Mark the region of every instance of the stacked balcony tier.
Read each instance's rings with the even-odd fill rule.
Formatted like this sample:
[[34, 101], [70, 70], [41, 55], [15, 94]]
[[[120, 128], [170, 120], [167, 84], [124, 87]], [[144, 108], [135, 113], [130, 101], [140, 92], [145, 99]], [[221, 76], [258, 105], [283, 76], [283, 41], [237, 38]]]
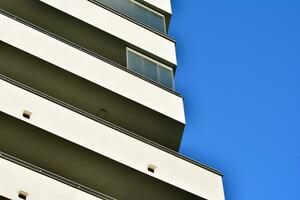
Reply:
[[[74, 43], [62, 38], [19, 18], [17, 16], [3, 12], [0, 16], [0, 21], [1, 27], [6, 27], [0, 31], [1, 41], [1, 46], [0, 73], [17, 80], [45, 93], [53, 96], [92, 114], [98, 116], [119, 126], [176, 151], [178, 151], [185, 123], [182, 97], [173, 92], [158, 86], [152, 82], [148, 81], [133, 73], [121, 65], [87, 51], [78, 46]], [[109, 50], [110, 43], [114, 43], [113, 39], [108, 39], [107, 44], [103, 44], [99, 43], [100, 48], [105, 48], [109, 54], [119, 54], [113, 49]], [[73, 32], [69, 25], [73, 23], [66, 23], [66, 29], [73, 38]], [[126, 61], [126, 47], [124, 46], [124, 55], [119, 57], [120, 58], [124, 56]], [[55, 24], [52, 25], [59, 30], [61, 29]], [[91, 44], [96, 44], [96, 41], [91, 41]], [[101, 33], [98, 37], [102, 38]], [[41, 19], [36, 16], [36, 19]]]
[[[6, 94], [0, 99], [1, 121], [1, 150], [16, 157], [72, 180], [119, 199], [128, 199], [133, 188], [139, 188], [139, 196], [149, 194], [153, 190], [158, 191], [156, 199], [171, 199], [175, 196], [181, 199], [197, 199], [201, 198], [221, 200], [222, 177], [218, 172], [189, 160], [171, 151], [104, 122], [90, 115], [21, 84], [5, 77], [1, 77], [0, 86], [0, 92]], [[122, 194], [115, 194], [113, 184], [124, 189]]]
[[[128, 11], [114, 8], [116, 1], [96, 0], [1, 0], [0, 5], [0, 91], [0, 175], [5, 181], [5, 187], [0, 187], [0, 199], [14, 199], [18, 198], [35, 200], [42, 199], [99, 199], [140, 200], [157, 199], [224, 200], [222, 181], [222, 175], [217, 171], [178, 154], [185, 123], [183, 99], [175, 90], [173, 78], [176, 70], [176, 62], [175, 41], [166, 35], [171, 13], [170, 0], [150, 0], [124, 1], [147, 13], [152, 18], [147, 20], [142, 19]], [[152, 20], [158, 16], [165, 20], [164, 24]]]

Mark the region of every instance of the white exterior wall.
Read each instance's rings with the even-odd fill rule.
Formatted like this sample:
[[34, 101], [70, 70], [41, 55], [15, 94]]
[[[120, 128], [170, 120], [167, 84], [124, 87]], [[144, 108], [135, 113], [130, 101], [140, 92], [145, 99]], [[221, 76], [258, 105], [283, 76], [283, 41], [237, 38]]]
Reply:
[[26, 200], [99, 200], [101, 199], [62, 183], [38, 173], [6, 160], [1, 158], [0, 159], [0, 195], [13, 200], [21, 200], [18, 198], [18, 194], [21, 190], [28, 193]]
[[[59, 136], [96, 152], [137, 170], [154, 177], [192, 193], [210, 200], [224, 200], [222, 181], [222, 177], [212, 172], [177, 157], [111, 128], [74, 112], [13, 85], [1, 80], [0, 81], [0, 93], [3, 94], [0, 99], [0, 111], [8, 114]], [[22, 116], [24, 109], [32, 112], [31, 118], [27, 119]], [[147, 167], [150, 163], [157, 167], [154, 174], [148, 171]]]
[[172, 0], [143, 0], [146, 2], [153, 5], [154, 6], [161, 9], [162, 10], [170, 14], [172, 14], [171, 1]]
[[83, 21], [96, 27], [127, 42], [132, 44], [161, 58], [172, 63], [176, 65], [177, 63], [176, 56], [175, 43], [157, 34], [130, 21], [107, 10], [86, 0], [39, 0]]
[[184, 106], [182, 98], [167, 91], [129, 73], [92, 56], [53, 38], [47, 35], [3, 15], [0, 15], [0, 27], [6, 27], [0, 29], [0, 39], [4, 42], [31, 54], [39, 58], [55, 65], [65, 70], [82, 77], [103, 87], [154, 110], [178, 121], [185, 124]]

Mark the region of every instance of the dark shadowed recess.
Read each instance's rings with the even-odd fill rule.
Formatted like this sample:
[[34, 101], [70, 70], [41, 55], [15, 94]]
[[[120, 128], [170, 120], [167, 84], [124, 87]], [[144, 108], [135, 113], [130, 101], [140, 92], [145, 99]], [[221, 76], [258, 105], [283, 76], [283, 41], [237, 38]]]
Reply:
[[167, 200], [180, 199], [184, 200], [188, 199], [193, 200], [203, 200], [203, 199], [183, 190], [140, 172], [126, 166], [120, 163], [77, 145], [54, 135], [41, 129], [24, 122], [1, 112], [0, 113], [0, 150], [6, 153], [56, 174], [76, 182], [100, 192], [120, 200], [141, 200], [156, 199]]

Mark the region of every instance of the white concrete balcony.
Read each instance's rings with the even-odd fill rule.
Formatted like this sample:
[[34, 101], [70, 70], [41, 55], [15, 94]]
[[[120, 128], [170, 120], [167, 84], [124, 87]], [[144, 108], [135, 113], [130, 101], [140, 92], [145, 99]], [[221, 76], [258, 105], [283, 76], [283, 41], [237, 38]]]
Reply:
[[46, 96], [42, 97], [43, 95], [37, 92], [12, 81], [6, 80], [2, 77], [0, 81], [0, 93], [4, 94], [0, 100], [0, 111], [47, 131], [67, 140], [84, 147], [136, 170], [158, 179], [196, 195], [202, 198], [213, 200], [224, 200], [222, 180], [221, 174], [203, 165], [194, 162], [170, 150], [151, 142], [110, 124], [102, 122], [98, 119], [91, 116], [77, 109]]
[[[1, 179], [0, 196], [0, 200], [2, 196], [8, 199], [14, 200], [18, 199], [35, 200], [54, 200], [52, 199], [61, 200], [113, 200], [113, 198], [94, 192], [89, 191], [90, 193], [83, 191], [85, 188], [78, 185], [55, 175], [41, 170], [36, 167], [16, 159], [3, 154], [0, 154], [0, 175]], [[63, 182], [69, 182], [67, 184]], [[22, 165], [16, 164], [18, 163]], [[79, 188], [83, 190], [77, 189]], [[5, 157], [6, 159], [2, 158]]]
[[171, 0], [143, 0], [146, 2], [166, 12], [170, 14], [172, 14]]
[[[91, 2], [84, 0], [40, 0], [43, 2], [74, 17], [79, 19], [110, 34], [120, 39], [138, 47], [174, 65], [177, 65], [175, 45], [174, 41], [170, 40], [139, 25], [110, 11], [95, 4]], [[160, 6], [166, 7], [167, 3], [161, 3]]]
[[123, 70], [106, 61], [100, 59], [62, 41], [48, 35], [47, 32], [42, 32], [31, 27], [30, 26], [15, 20], [5, 15], [1, 14], [0, 17], [0, 26], [4, 28], [0, 28], [0, 40], [6, 43], [54, 65], [110, 90], [111, 91], [136, 102], [162, 114], [178, 121], [184, 124], [185, 120], [183, 104], [183, 99], [179, 96], [165, 90], [153, 84]]

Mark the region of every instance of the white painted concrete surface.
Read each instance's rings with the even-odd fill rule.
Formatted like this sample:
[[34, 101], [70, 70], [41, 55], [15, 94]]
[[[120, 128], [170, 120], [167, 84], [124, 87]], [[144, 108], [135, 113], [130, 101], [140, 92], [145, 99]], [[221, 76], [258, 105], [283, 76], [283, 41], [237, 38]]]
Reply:
[[33, 171], [11, 162], [4, 159], [0, 158], [0, 195], [13, 200], [21, 200], [18, 197], [19, 192], [22, 191], [28, 193], [26, 200], [99, 200], [101, 199], [96, 197], [55, 180]]
[[0, 40], [55, 65], [63, 69], [86, 79], [112, 91], [136, 102], [176, 120], [182, 123], [185, 123], [184, 107], [182, 98], [167, 91], [131, 74], [124, 71], [90, 55], [70, 46], [34, 29], [3, 15], [0, 15], [0, 27], [6, 27], [0, 29]]
[[102, 30], [121, 39], [155, 55], [167, 61], [176, 65], [177, 63], [176, 56], [175, 43], [149, 30], [130, 21], [107, 10], [86, 0], [39, 0], [47, 4], [72, 16], [77, 18]]
[[[173, 185], [204, 198], [211, 200], [224, 200], [222, 180], [222, 177], [214, 173], [168, 153], [155, 147], [140, 141], [118, 131], [74, 112], [22, 89], [0, 79], [0, 93], [2, 94], [0, 100], [0, 111], [1, 111], [52, 133], [96, 152], [137, 170]], [[27, 119], [22, 116], [24, 109], [32, 113], [31, 118]], [[149, 164], [157, 167], [154, 174], [146, 170]]]
[[162, 10], [170, 14], [172, 14], [172, 11], [171, 0], [143, 0], [146, 2], [153, 5], [154, 6], [161, 9]]

